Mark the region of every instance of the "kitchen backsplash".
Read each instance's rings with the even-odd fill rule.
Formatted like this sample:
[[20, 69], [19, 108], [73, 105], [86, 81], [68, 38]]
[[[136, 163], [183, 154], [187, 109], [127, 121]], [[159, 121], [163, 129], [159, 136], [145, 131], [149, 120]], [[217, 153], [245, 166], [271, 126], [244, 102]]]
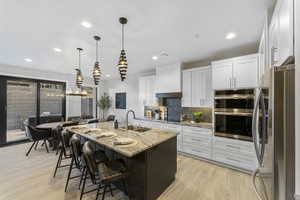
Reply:
[[[196, 107], [182, 107], [182, 113], [183, 121], [186, 120], [193, 120], [193, 113], [196, 112], [202, 112], [201, 120], [199, 121], [203, 122], [212, 123], [212, 108], [202, 107], [194, 108]], [[153, 119], [154, 117], [154, 110], [158, 110], [157, 109], [161, 110], [161, 111], [165, 109], [165, 107], [161, 106], [145, 106], [144, 109], [144, 116], [146, 117], [150, 117], [148, 116], [147, 115], [147, 111], [151, 111], [152, 115]]]
[[186, 120], [193, 120], [193, 113], [196, 112], [201, 112], [203, 113], [201, 117], [201, 122], [206, 122], [211, 123], [212, 121], [212, 108], [201, 107], [197, 108], [191, 107], [183, 107], [182, 110], [182, 116], [186, 116]]

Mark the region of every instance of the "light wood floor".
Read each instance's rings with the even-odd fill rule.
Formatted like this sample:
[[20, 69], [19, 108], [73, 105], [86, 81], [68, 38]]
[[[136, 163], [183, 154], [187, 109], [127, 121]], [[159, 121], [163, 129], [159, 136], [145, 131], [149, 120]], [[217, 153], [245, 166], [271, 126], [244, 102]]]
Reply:
[[[54, 152], [47, 154], [44, 148], [40, 148], [36, 151], [33, 150], [29, 157], [25, 157], [25, 153], [31, 144], [29, 143], [0, 148], [0, 200], [79, 200], [78, 181], [75, 179], [70, 181], [70, 186], [67, 193], [64, 192], [64, 187], [67, 171], [60, 168], [55, 179], [51, 178], [57, 159]], [[176, 180], [161, 196], [158, 200], [257, 200], [252, 189], [250, 176], [236, 171], [220, 167], [201, 161], [181, 156], [178, 156], [178, 170]], [[115, 197], [107, 196], [106, 200], [116, 200], [127, 199], [122, 192], [115, 191]], [[84, 196], [84, 200], [95, 200], [95, 192]]]

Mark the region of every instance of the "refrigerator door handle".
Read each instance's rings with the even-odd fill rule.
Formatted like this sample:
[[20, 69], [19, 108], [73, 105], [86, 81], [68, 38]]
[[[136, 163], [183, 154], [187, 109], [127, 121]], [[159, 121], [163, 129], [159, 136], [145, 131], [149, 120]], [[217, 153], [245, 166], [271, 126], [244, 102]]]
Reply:
[[[254, 189], [256, 195], [258, 199], [259, 200], [269, 200], [267, 195], [266, 192], [266, 188], [264, 183], [261, 179], [261, 176], [259, 172], [259, 169], [257, 169], [253, 172], [252, 177], [252, 185]], [[256, 178], [259, 177], [262, 185], [264, 194], [263, 195], [259, 193], [256, 185]]]
[[266, 113], [265, 102], [264, 95], [261, 91], [260, 100], [260, 101], [262, 109], [262, 143], [261, 147], [260, 158], [261, 162], [263, 162], [263, 160], [265, 149], [266, 140], [267, 134], [266, 119], [267, 115]]
[[[258, 94], [258, 96], [255, 102], [253, 113], [252, 120], [252, 133], [254, 144], [255, 149], [257, 158], [260, 165], [261, 165], [262, 161], [259, 159], [261, 159], [259, 145], [259, 137], [257, 125], [257, 114], [260, 101], [261, 97], [261, 89], [259, 89]], [[258, 139], [257, 137], [258, 134]]]

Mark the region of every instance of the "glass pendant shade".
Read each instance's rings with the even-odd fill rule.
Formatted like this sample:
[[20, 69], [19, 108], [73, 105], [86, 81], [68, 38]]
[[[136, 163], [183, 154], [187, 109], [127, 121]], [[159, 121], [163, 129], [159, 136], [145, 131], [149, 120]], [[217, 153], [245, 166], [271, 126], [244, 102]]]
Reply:
[[78, 88], [82, 88], [81, 87], [83, 83], [83, 77], [80, 69], [76, 69], [77, 73], [76, 74], [76, 85]]
[[117, 66], [120, 74], [121, 81], [124, 81], [126, 78], [128, 69], [128, 65], [127, 60], [126, 53], [124, 49], [124, 24], [127, 24], [127, 19], [123, 17], [122, 16], [119, 20], [119, 21], [122, 25], [122, 49], [120, 54], [119, 61]]
[[84, 80], [81, 70], [81, 51], [84, 49], [80, 48], [77, 48], [78, 52], [78, 65], [79, 67], [75, 69], [76, 71], [76, 85], [78, 88], [82, 88], [81, 87], [83, 84], [83, 80]]
[[101, 76], [101, 72], [99, 63], [100, 62], [96, 61], [94, 66], [93, 75], [95, 85], [99, 85], [100, 80]]
[[125, 50], [121, 50], [121, 52], [119, 60], [118, 67], [121, 79], [121, 81], [124, 81], [126, 78], [128, 66], [128, 63], [127, 62]]
[[101, 76], [101, 72], [100, 65], [98, 59], [99, 61], [98, 54], [98, 42], [99, 42], [101, 38], [98, 36], [94, 36], [94, 38], [96, 41], [96, 61], [94, 65], [93, 74], [94, 81], [95, 85], [99, 85], [100, 80]]

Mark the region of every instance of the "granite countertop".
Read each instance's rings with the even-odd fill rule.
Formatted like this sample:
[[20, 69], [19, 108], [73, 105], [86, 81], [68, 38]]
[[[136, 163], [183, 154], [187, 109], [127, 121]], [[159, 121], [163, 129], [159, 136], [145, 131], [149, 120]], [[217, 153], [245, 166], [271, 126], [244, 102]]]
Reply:
[[197, 122], [188, 121], [174, 122], [163, 120], [159, 120], [144, 118], [134, 118], [137, 120], [151, 121], [155, 122], [164, 123], [180, 125], [186, 126], [190, 126], [202, 128], [213, 129], [213, 124], [211, 123], [205, 122], [195, 123]]
[[[151, 129], [148, 131], [140, 133], [138, 132], [128, 130], [116, 129], [113, 128], [113, 123], [109, 122], [99, 122], [101, 123], [84, 125], [82, 129], [72, 129], [72, 127], [68, 127], [67, 130], [75, 134], [79, 135], [95, 142], [105, 147], [121, 154], [127, 157], [132, 157], [151, 148], [160, 144], [161, 143], [177, 136], [178, 133], [156, 129]], [[132, 138], [138, 142], [134, 145], [130, 146], [114, 145], [113, 143], [117, 137], [128, 138]], [[94, 128], [101, 129], [96, 133], [113, 132], [118, 136], [112, 137], [107, 137], [97, 138], [91, 134], [87, 134], [86, 132]]]

